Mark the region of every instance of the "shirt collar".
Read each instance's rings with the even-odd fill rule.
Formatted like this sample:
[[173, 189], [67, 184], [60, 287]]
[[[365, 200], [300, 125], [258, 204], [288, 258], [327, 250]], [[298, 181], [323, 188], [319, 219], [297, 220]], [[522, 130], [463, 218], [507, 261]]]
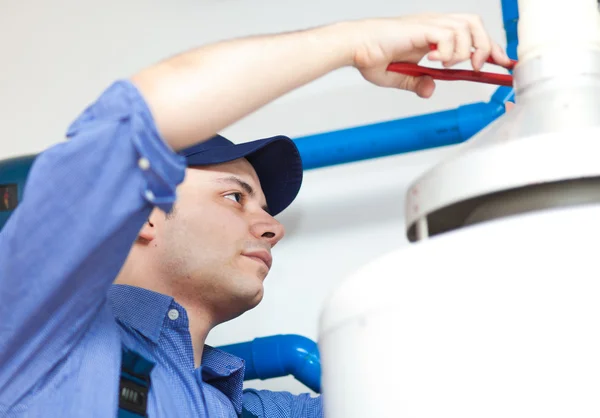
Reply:
[[245, 367], [244, 361], [238, 357], [211, 346], [205, 345], [203, 351], [201, 364], [202, 380], [210, 384], [225, 394], [231, 401], [238, 414], [242, 413], [242, 396]]
[[174, 301], [172, 297], [142, 288], [128, 285], [113, 284], [109, 290], [108, 294], [108, 298], [111, 303], [114, 315], [119, 321], [136, 330], [156, 344], [159, 340], [165, 318], [169, 309]]
[[[171, 308], [176, 307], [182, 314], [184, 321], [187, 317], [185, 309], [175, 302], [175, 298], [146, 289], [129, 285], [113, 284], [108, 293], [108, 298], [112, 306], [113, 314], [117, 320], [139, 332], [154, 343], [158, 343], [168, 313]], [[209, 383], [227, 396], [231, 401], [238, 414], [242, 412], [242, 399], [243, 379], [245, 371], [245, 365], [243, 359], [216, 348], [204, 345], [200, 371], [204, 382]]]

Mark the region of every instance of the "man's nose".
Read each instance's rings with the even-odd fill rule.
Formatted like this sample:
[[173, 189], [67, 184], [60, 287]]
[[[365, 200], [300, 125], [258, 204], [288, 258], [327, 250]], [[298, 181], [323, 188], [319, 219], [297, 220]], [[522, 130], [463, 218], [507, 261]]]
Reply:
[[254, 221], [251, 228], [252, 234], [259, 240], [268, 242], [272, 248], [282, 239], [285, 234], [285, 230], [282, 224], [275, 220], [272, 216], [265, 213], [264, 215]]

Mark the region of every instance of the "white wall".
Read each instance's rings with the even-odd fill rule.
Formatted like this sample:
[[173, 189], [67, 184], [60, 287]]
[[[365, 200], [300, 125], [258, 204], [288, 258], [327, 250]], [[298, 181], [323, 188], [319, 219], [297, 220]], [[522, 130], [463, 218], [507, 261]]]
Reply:
[[[406, 1], [373, 0], [366, 2], [350, 2], [342, 0], [171, 0], [105, 0], [101, 2], [74, 0], [2, 0], [0, 6], [0, 121], [3, 141], [0, 150], [0, 158], [39, 151], [62, 139], [68, 123], [114, 79], [127, 76], [138, 69], [177, 52], [215, 40], [242, 35], [299, 29], [342, 19], [398, 15], [426, 11], [475, 13], [481, 15], [495, 40], [503, 41], [500, 1], [460, 0], [450, 2], [442, 0]], [[214, 331], [207, 342], [216, 346], [279, 333], [297, 333], [317, 340], [319, 312], [326, 297], [344, 277], [359, 266], [394, 248], [405, 245], [403, 214], [404, 192], [412, 180], [451, 150], [440, 149], [309, 171], [297, 202], [279, 217], [288, 228], [288, 235], [274, 251], [275, 263], [267, 282], [265, 300], [258, 308]], [[451, 108], [463, 103], [488, 99], [494, 87], [459, 82], [439, 82], [436, 96], [426, 101], [408, 93], [378, 88], [366, 83], [352, 70], [342, 70], [287, 95], [222, 132], [238, 142], [259, 137], [283, 133], [294, 137]], [[298, 392], [307, 390], [289, 377], [262, 382], [247, 382], [250, 386]]]

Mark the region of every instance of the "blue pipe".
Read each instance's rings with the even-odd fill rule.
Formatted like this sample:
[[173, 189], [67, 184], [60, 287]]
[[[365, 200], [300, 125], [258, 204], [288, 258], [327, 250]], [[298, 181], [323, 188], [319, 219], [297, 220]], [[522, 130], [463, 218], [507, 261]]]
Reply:
[[313, 341], [300, 335], [288, 334], [286, 335], [276, 335], [267, 337], [257, 338], [252, 341], [222, 346], [218, 348], [245, 360], [245, 371], [244, 380], [261, 379], [261, 380], [292, 375], [299, 381], [316, 393], [321, 393], [321, 371], [320, 358], [317, 344]]
[[454, 109], [374, 124], [307, 136], [294, 139], [299, 149], [305, 170], [422, 150], [456, 144], [466, 140], [504, 113], [504, 105], [495, 100], [488, 103], [482, 102], [464, 105]]
[[514, 89], [506, 86], [501, 86], [503, 87], [498, 88], [491, 97], [490, 102], [495, 103], [499, 105], [504, 105], [508, 101], [514, 102], [515, 98]]
[[504, 27], [506, 36], [507, 46], [506, 50], [509, 57], [516, 60], [518, 55], [517, 53], [518, 41], [518, 21], [519, 19], [518, 4], [517, 0], [501, 0], [502, 11]]

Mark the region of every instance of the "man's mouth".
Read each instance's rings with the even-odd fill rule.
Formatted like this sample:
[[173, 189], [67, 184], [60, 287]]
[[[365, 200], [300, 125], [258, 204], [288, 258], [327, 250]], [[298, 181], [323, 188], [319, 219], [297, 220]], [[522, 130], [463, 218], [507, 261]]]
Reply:
[[258, 250], [254, 251], [251, 251], [242, 253], [242, 255], [255, 260], [262, 263], [269, 269], [271, 268], [272, 264], [272, 257], [270, 253], [266, 250]]

